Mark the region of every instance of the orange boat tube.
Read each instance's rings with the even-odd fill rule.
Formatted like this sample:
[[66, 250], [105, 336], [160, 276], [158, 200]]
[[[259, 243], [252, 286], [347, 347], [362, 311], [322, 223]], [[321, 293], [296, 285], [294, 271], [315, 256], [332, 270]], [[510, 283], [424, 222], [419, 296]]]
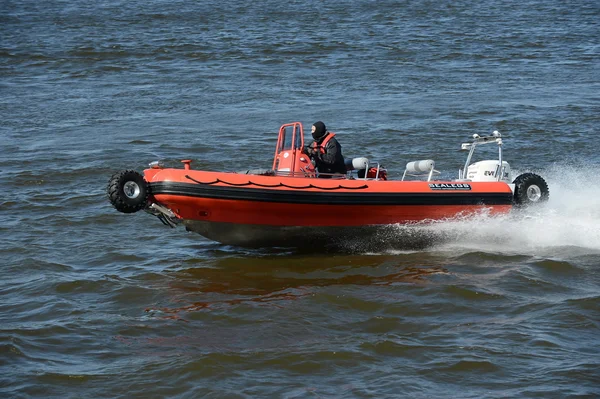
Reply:
[[296, 245], [319, 236], [343, 237], [361, 235], [367, 230], [379, 226], [399, 223], [404, 224], [440, 220], [483, 212], [497, 214], [509, 212], [512, 206], [513, 194], [509, 186], [501, 182], [488, 182], [458, 183], [454, 182], [394, 181], [304, 178], [254, 175], [174, 169], [147, 169], [144, 174], [149, 193], [148, 201], [170, 210], [176, 221], [182, 222], [188, 230], [196, 232], [210, 239], [227, 244], [247, 246], [264, 245]]
[[154, 201], [167, 207], [183, 220], [276, 226], [354, 226], [401, 223], [450, 218], [460, 214], [468, 215], [486, 209], [493, 213], [505, 213], [511, 209], [513, 195], [509, 185], [499, 182], [458, 183], [454, 182], [394, 181], [374, 181], [339, 179], [322, 179], [248, 175], [230, 173], [167, 169], [156, 173], [151, 169], [144, 172]]

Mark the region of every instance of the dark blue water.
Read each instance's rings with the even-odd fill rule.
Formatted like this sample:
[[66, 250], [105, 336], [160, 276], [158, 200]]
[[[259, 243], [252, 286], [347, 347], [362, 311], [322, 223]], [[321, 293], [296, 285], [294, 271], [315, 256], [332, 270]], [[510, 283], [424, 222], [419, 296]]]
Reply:
[[[0, 1], [0, 270], [0, 397], [179, 397], [184, 398], [325, 397], [590, 398], [600, 396], [600, 155], [600, 4], [596, 1], [352, 1], [227, 1], [111, 1]], [[309, 125], [320, 119], [339, 136], [345, 156], [364, 156], [383, 162], [393, 179], [401, 176], [405, 162], [432, 157], [445, 177], [455, 177], [464, 160], [459, 145], [473, 135], [499, 130], [505, 135], [505, 158], [517, 172], [534, 171], [548, 180], [552, 199], [543, 207], [510, 217], [447, 222], [411, 231], [390, 225], [389, 240], [411, 233], [432, 239], [424, 250], [393, 248], [376, 253], [357, 243], [341, 253], [314, 253], [277, 248], [252, 251], [221, 245], [178, 229], [169, 229], [147, 214], [123, 215], [111, 208], [104, 190], [112, 172], [126, 168], [141, 170], [158, 158], [173, 166], [190, 157], [195, 168], [230, 171], [271, 166], [278, 126], [294, 120]]]

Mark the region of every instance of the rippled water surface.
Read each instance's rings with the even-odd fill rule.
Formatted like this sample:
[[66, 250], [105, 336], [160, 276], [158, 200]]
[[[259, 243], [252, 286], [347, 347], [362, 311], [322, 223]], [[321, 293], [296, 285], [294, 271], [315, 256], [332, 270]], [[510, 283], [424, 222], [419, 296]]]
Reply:
[[[0, 1], [0, 235], [0, 397], [44, 397], [316, 398], [446, 397], [469, 398], [591, 398], [600, 396], [600, 138], [600, 4], [596, 1], [291, 1], [104, 1]], [[140, 170], [159, 158], [172, 166], [189, 157], [197, 169], [230, 170], [270, 167], [277, 128], [290, 120], [308, 124], [321, 119], [339, 136], [345, 156], [364, 156], [384, 162], [391, 178], [400, 178], [405, 162], [432, 157], [444, 177], [455, 177], [465, 158], [457, 149], [473, 134], [500, 130], [505, 136], [505, 158], [517, 172], [534, 171], [548, 180], [552, 197], [545, 206], [501, 218], [482, 217], [411, 228], [391, 226], [385, 232], [391, 244], [405, 237], [425, 239], [428, 245], [418, 250], [391, 245], [376, 252], [363, 242], [351, 243], [344, 252], [302, 251], [285, 248], [250, 250], [221, 245], [179, 229], [169, 229], [148, 214], [120, 215], [108, 203], [104, 189], [112, 172], [127, 168]]]

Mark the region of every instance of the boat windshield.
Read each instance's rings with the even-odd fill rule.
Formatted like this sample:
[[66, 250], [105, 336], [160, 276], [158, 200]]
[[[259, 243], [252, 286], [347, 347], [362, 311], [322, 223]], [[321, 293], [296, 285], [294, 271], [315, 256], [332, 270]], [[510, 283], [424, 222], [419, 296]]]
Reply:
[[293, 130], [293, 126], [288, 126], [284, 128], [284, 130], [282, 143], [282, 147], [281, 150], [291, 150], [292, 146]]
[[292, 141], [294, 138], [294, 130], [295, 132], [295, 148], [301, 148], [302, 144], [302, 138], [300, 133], [300, 129], [299, 125], [292, 125], [284, 127], [283, 136], [281, 142], [281, 146], [278, 152], [292, 150]]

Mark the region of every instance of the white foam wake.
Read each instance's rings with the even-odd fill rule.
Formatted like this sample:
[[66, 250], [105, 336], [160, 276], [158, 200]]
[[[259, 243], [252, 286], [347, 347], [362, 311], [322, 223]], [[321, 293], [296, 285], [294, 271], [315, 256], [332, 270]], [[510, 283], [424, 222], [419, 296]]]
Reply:
[[561, 166], [556, 165], [540, 173], [547, 181], [550, 191], [550, 199], [547, 203], [522, 210], [515, 210], [510, 215], [497, 217], [483, 215], [473, 218], [440, 222], [432, 225], [419, 227], [420, 233], [431, 236], [436, 249], [461, 249], [509, 254], [522, 254], [537, 255], [560, 254], [567, 246], [572, 248], [568, 251], [578, 255], [593, 254], [600, 254], [600, 177], [596, 172], [598, 165]]

